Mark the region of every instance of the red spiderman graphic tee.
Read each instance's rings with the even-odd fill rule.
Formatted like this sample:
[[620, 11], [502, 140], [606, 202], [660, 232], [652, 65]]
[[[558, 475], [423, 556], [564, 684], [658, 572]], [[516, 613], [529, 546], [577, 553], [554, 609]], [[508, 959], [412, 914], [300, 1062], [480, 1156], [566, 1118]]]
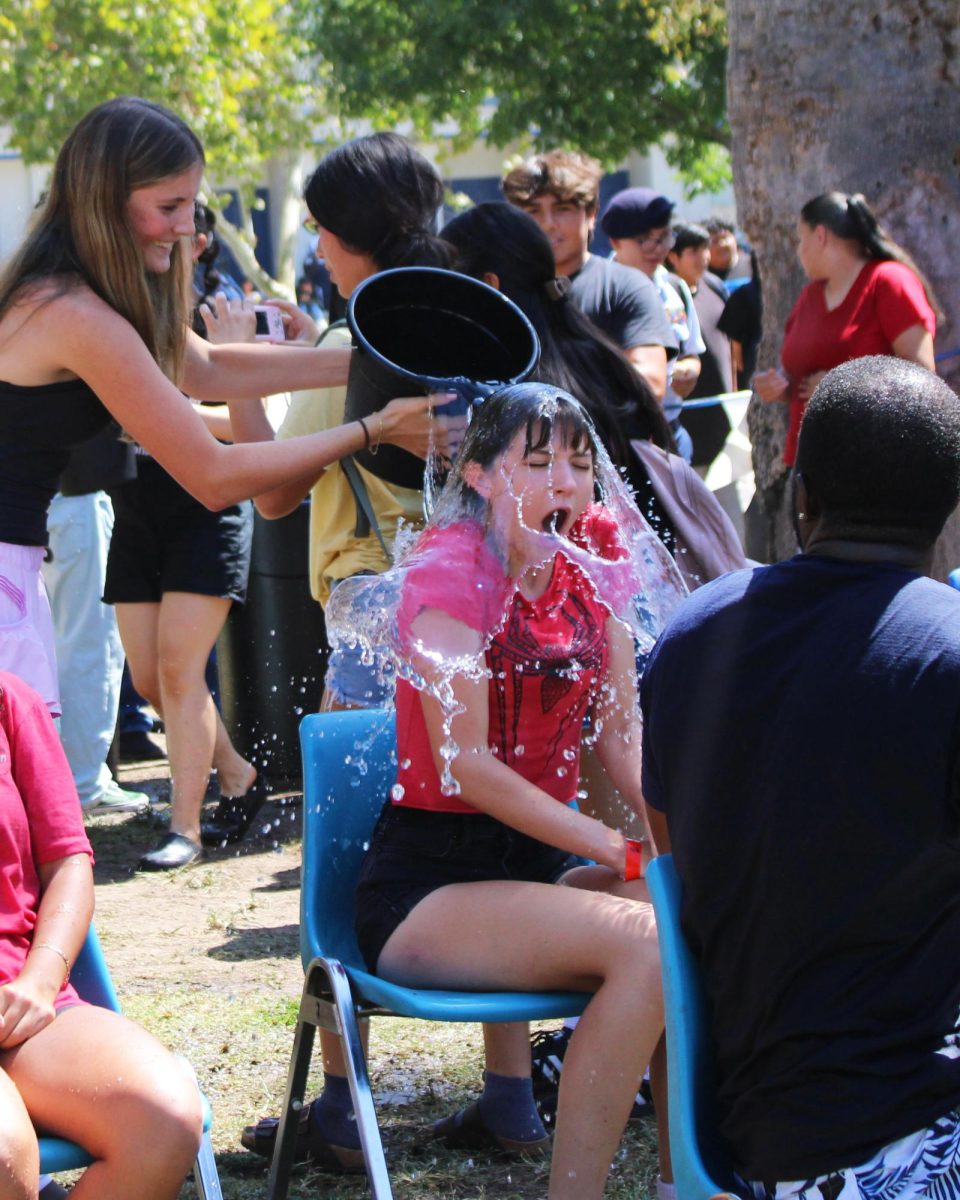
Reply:
[[[551, 580], [541, 596], [527, 600], [506, 576], [477, 522], [463, 522], [429, 531], [405, 580], [399, 620], [404, 637], [418, 614], [427, 608], [440, 610], [485, 636], [494, 633], [485, 655], [489, 674], [489, 745], [500, 760], [559, 801], [568, 803], [576, 797], [583, 721], [597, 695], [607, 668], [606, 622], [611, 615], [582, 570], [560, 553], [555, 556]], [[393, 803], [434, 811], [472, 813], [477, 810], [456, 796], [444, 796], [433, 758], [418, 691], [403, 678], [397, 683], [398, 790]], [[594, 506], [582, 516], [572, 537], [581, 545], [609, 559], [624, 553], [616, 540], [616, 526], [606, 511]]]

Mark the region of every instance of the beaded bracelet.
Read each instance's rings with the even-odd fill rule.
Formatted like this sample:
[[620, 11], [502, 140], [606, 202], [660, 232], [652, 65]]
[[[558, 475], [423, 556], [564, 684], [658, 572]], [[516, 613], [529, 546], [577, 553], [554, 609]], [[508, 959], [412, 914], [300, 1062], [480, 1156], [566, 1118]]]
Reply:
[[46, 949], [51, 951], [58, 955], [63, 960], [66, 970], [65, 984], [70, 978], [71, 965], [69, 959], [61, 948], [49, 942], [44, 942], [35, 945], [31, 949]]

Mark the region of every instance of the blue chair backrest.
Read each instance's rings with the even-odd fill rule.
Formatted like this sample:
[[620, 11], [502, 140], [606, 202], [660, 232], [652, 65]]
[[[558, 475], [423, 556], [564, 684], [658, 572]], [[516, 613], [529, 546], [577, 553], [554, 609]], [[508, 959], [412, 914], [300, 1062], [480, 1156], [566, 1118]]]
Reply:
[[315, 956], [333, 957], [352, 967], [364, 966], [354, 935], [354, 890], [359, 869], [376, 821], [396, 779], [396, 743], [394, 711], [368, 709], [306, 716], [300, 726], [304, 787], [300, 946], [304, 968]]
[[118, 1012], [120, 1012], [120, 1004], [102, 952], [100, 941], [92, 924], [71, 971], [71, 980], [80, 996], [89, 1003]]
[[689, 949], [680, 925], [682, 887], [670, 854], [656, 857], [646, 870], [646, 879], [656, 913], [666, 1014], [670, 1097], [670, 1144], [677, 1195], [685, 1200], [708, 1200], [718, 1192], [728, 1191], [733, 1180], [729, 1151], [717, 1132], [710, 1030], [710, 1009], [698, 966]]

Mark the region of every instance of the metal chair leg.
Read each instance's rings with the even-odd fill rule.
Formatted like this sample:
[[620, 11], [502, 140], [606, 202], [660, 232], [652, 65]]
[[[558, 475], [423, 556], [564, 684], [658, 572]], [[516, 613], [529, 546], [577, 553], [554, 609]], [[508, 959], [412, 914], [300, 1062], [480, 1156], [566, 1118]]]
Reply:
[[195, 1070], [189, 1060], [182, 1055], [174, 1055], [192, 1077], [197, 1087], [204, 1113], [204, 1129], [194, 1166], [194, 1180], [199, 1200], [222, 1200], [222, 1192], [209, 1129], [212, 1118], [207, 1101], [200, 1089]]
[[355, 1115], [373, 1200], [394, 1200], [389, 1178], [376, 1111], [374, 1106], [355, 1008], [348, 977], [337, 960], [323, 960], [337, 1016]]
[[301, 1001], [301, 1007], [297, 1022], [286, 1087], [268, 1179], [267, 1200], [286, 1200], [293, 1163], [300, 1113], [302, 1107], [314, 1041], [316, 1022], [313, 1011], [316, 1001], [308, 993], [309, 975]]
[[209, 1133], [204, 1133], [201, 1142], [194, 1167], [194, 1178], [199, 1200], [224, 1200], [211, 1141]]
[[307, 970], [295, 1034], [287, 1083], [267, 1189], [267, 1200], [286, 1200], [292, 1168], [299, 1117], [303, 1104], [316, 1028], [324, 1028], [341, 1038], [349, 1085], [365, 1164], [374, 1200], [393, 1200], [387, 1169], [348, 977], [337, 959], [315, 959]]

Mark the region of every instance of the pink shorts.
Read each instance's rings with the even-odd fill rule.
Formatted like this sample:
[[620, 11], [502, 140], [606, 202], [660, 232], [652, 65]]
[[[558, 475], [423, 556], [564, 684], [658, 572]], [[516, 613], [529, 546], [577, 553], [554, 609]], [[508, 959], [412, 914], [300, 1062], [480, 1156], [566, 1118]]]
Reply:
[[46, 704], [53, 717], [61, 713], [52, 615], [41, 572], [41, 565], [45, 552], [43, 547], [18, 545], [0, 542], [0, 667], [16, 675], [34, 688]]

